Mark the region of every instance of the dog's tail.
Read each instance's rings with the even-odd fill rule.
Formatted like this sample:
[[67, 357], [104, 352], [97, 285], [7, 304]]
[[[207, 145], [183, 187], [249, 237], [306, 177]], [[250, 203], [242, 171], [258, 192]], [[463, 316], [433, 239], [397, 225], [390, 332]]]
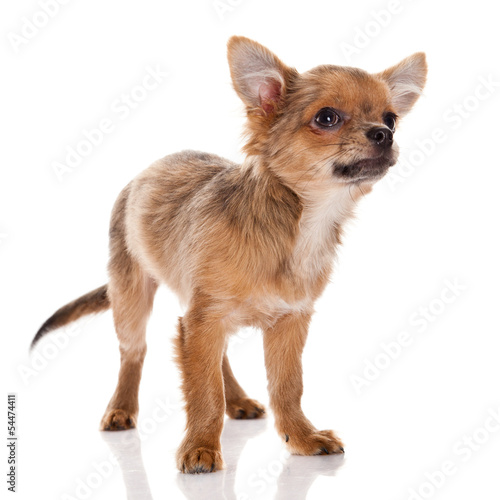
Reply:
[[110, 308], [110, 303], [107, 292], [109, 285], [104, 285], [96, 289], [67, 304], [56, 311], [50, 318], [45, 321], [36, 334], [31, 344], [31, 350], [35, 345], [46, 333], [68, 324], [88, 314], [101, 312]]

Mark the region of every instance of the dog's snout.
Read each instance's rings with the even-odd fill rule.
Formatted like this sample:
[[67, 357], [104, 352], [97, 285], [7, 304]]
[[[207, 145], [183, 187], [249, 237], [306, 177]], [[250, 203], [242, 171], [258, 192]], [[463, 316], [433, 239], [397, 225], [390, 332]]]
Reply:
[[385, 127], [374, 127], [367, 132], [367, 137], [378, 145], [382, 147], [387, 148], [391, 146], [393, 142], [393, 133], [389, 128]]

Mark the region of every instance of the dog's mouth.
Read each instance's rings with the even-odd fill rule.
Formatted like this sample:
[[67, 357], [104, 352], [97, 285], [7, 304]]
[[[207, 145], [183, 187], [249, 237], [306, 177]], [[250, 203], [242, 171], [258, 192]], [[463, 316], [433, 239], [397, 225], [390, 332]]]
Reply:
[[333, 166], [333, 175], [345, 182], [360, 182], [380, 179], [387, 173], [388, 169], [396, 163], [398, 154], [391, 150], [381, 154], [380, 156], [373, 158], [366, 158], [347, 164], [341, 164], [335, 163]]

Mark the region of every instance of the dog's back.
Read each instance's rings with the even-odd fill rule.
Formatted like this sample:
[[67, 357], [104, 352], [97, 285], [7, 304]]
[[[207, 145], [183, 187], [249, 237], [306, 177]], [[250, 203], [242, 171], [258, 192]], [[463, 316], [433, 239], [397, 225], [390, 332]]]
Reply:
[[124, 236], [128, 250], [146, 272], [155, 279], [167, 283], [185, 302], [188, 298], [182, 291], [186, 289], [189, 270], [186, 266], [188, 257], [193, 255], [193, 233], [199, 223], [199, 210], [203, 200], [212, 189], [217, 177], [225, 174], [238, 166], [233, 163], [218, 156], [194, 151], [182, 151], [165, 157], [157, 161], [133, 180], [121, 195], [127, 199], [123, 205], [119, 198], [115, 206], [110, 229], [112, 233], [116, 224], [124, 224]]

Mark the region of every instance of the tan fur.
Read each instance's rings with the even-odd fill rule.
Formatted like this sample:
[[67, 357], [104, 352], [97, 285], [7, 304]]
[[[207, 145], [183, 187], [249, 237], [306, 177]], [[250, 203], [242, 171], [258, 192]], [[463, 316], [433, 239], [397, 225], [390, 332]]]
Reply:
[[[424, 54], [417, 54], [381, 74], [372, 75], [357, 69], [323, 65], [301, 75], [259, 44], [242, 37], [233, 37], [227, 47], [234, 87], [246, 106], [248, 119], [246, 158], [241, 166], [214, 155], [190, 151], [173, 154], [155, 162], [124, 189], [113, 208], [110, 235], [110, 279], [107, 291], [120, 343], [121, 365], [118, 385], [100, 425], [105, 430], [127, 429], [136, 425], [140, 377], [146, 349], [145, 328], [158, 284], [164, 283], [177, 293], [187, 310], [180, 320], [175, 346], [186, 404], [187, 430], [177, 455], [178, 468], [185, 473], [208, 472], [223, 468], [220, 443], [225, 411], [231, 418], [257, 418], [264, 415], [264, 406], [248, 397], [234, 377], [226, 354], [227, 338], [242, 326], [256, 326], [263, 330], [270, 399], [278, 431], [292, 452], [307, 455], [344, 452], [342, 444], [332, 431], [318, 431], [301, 410], [302, 382], [301, 358], [314, 303], [326, 287], [344, 224], [352, 215], [356, 203], [397, 159], [396, 146], [385, 141], [383, 148], [368, 135], [381, 126], [387, 132], [383, 119], [390, 112], [403, 117], [416, 100], [425, 82], [426, 68]], [[332, 129], [318, 126], [317, 113], [321, 108], [333, 108], [342, 113], [342, 124]]]

